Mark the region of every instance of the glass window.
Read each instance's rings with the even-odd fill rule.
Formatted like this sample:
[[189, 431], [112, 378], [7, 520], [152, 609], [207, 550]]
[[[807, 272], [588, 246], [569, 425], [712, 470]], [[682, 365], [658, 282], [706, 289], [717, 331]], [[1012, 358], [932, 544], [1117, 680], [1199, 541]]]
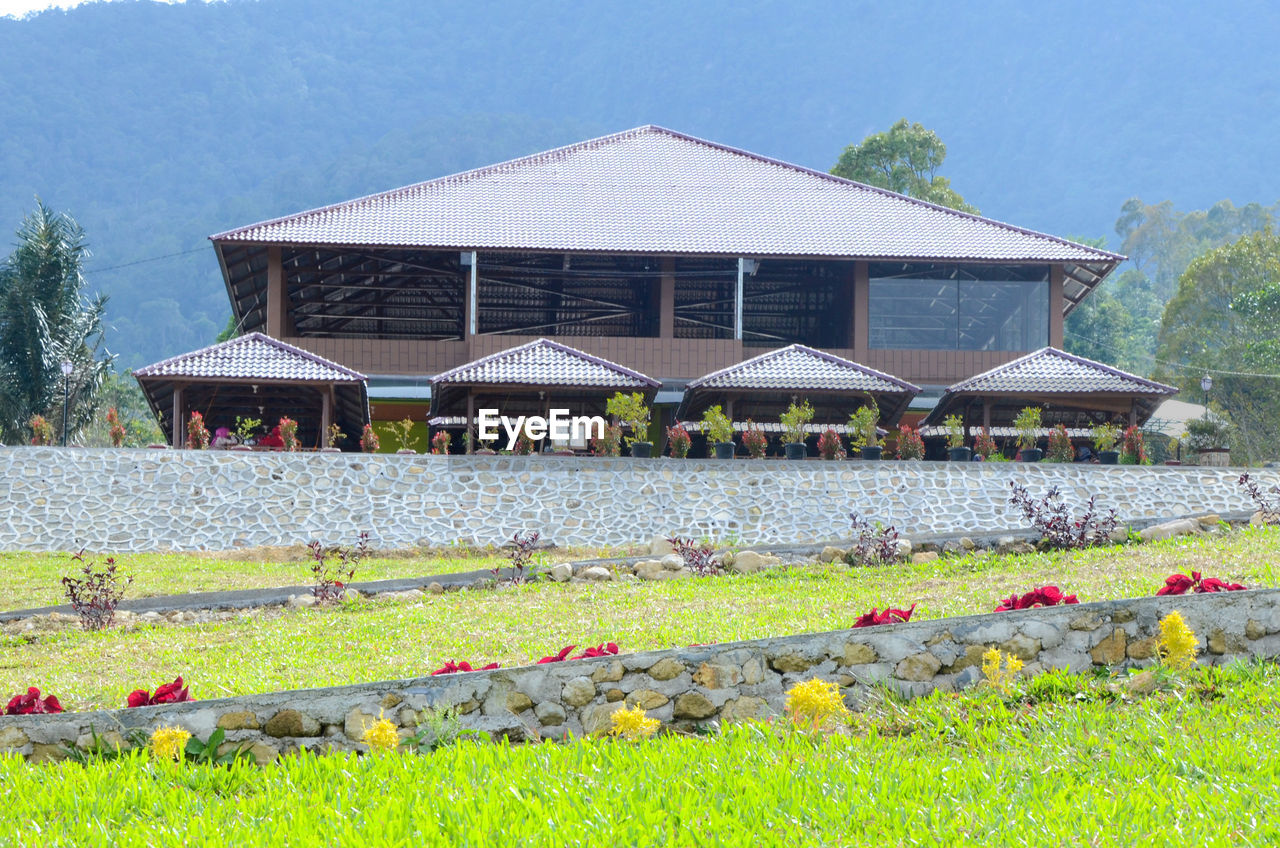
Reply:
[[915, 265], [907, 263], [873, 263], [870, 268], [869, 315], [871, 349], [979, 350], [1031, 351], [1048, 344], [1049, 314], [1048, 268], [1044, 266], [993, 266]]

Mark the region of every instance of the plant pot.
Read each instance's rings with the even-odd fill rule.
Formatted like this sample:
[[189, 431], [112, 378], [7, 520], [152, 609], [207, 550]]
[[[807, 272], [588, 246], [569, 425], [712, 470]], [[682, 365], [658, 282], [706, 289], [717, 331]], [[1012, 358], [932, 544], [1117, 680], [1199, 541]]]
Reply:
[[418, 453], [414, 450], [405, 448], [403, 448], [396, 451], [397, 455], [415, 455]]
[[880, 460], [882, 456], [883, 446], [876, 445], [878, 446], [864, 446], [861, 450], [863, 460]]
[[1042, 450], [1035, 448], [1027, 448], [1021, 450], [1019, 457], [1021, 462], [1040, 462], [1044, 455]]
[[496, 450], [486, 448], [482, 448], [474, 451], [474, 455], [492, 456], [496, 455]]
[[788, 460], [802, 460], [806, 459], [807, 453], [806, 447], [804, 443], [787, 443], [785, 446], [785, 455]]
[[717, 442], [714, 446], [714, 455], [716, 459], [733, 459], [735, 453], [736, 447], [735, 443], [731, 442]]
[[1163, 465], [1170, 466], [1181, 466], [1182, 462], [1179, 460], [1166, 460]]
[[324, 447], [320, 449], [320, 452], [327, 453], [341, 453], [341, 449], [336, 447]]
[[631, 448], [631, 454], [633, 458], [652, 458], [653, 443], [637, 441], [632, 443]]
[[970, 462], [972, 459], [972, 450], [967, 447], [961, 446], [959, 447], [953, 447], [949, 448], [949, 458], [951, 462]]
[[246, 445], [241, 444], [232, 446], [227, 449], [231, 451], [244, 452], [251, 452], [253, 447]]
[[170, 446], [166, 444], [149, 444], [147, 447], [150, 449], [157, 449], [166, 450], [170, 448]]
[[1117, 465], [1120, 451], [1114, 450], [1107, 450], [1105, 451], [1098, 451], [1097, 454], [1100, 464], [1111, 465]]

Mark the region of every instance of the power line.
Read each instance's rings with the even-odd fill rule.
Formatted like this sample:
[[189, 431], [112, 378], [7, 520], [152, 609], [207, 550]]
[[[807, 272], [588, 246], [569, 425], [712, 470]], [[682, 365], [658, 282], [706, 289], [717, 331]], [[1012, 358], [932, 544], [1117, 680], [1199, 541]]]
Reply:
[[185, 256], [206, 250], [206, 247], [200, 247], [180, 252], [145, 258], [125, 263], [99, 268], [89, 268], [88, 270], [94, 273], [98, 273], [120, 269], [163, 260], [173, 258]]
[[[1142, 359], [1182, 371], [1189, 371], [1214, 375], [1275, 379], [1280, 379], [1280, 374], [1272, 374], [1249, 372], [1244, 372], [1194, 366], [1184, 363], [1162, 360], [1150, 354], [1138, 354]], [[1123, 352], [1114, 346], [1100, 342], [1073, 331], [1064, 328], [1064, 332], [1068, 335], [1118, 354]]]

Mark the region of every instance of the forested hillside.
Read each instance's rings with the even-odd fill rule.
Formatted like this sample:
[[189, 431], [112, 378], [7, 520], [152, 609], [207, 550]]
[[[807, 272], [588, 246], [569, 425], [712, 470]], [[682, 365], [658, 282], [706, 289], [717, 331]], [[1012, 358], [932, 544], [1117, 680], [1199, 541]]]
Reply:
[[1274, 47], [1280, 8], [1263, 2], [1168, 7], [1162, 4], [1024, 4], [735, 2], [571, 3], [270, 0], [165, 5], [124, 0], [0, 22], [0, 227], [11, 232], [40, 198], [77, 218], [89, 235], [91, 285], [109, 294], [110, 344], [130, 366], [209, 342], [227, 319], [226, 295], [206, 236], [218, 230], [644, 123], [658, 123], [817, 168], [830, 168], [844, 147], [905, 117], [936, 130], [949, 146], [944, 171], [959, 192], [986, 215], [1035, 228], [1122, 243], [1113, 226], [1130, 196], [1187, 210], [1207, 209], [1222, 199], [1270, 206], [1280, 199], [1280, 172], [1270, 165], [1280, 128], [1280, 75]]

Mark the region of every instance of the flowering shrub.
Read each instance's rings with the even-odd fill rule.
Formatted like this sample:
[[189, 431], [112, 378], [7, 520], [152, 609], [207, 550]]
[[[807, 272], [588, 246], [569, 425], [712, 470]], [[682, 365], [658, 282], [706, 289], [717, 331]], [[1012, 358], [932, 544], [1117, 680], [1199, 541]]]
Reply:
[[900, 559], [898, 544], [899, 535], [894, 526], [884, 527], [878, 524], [873, 524], [856, 512], [851, 512], [850, 516], [854, 537], [854, 543], [845, 556], [845, 562], [853, 566], [867, 566], [889, 564]]
[[[369, 532], [361, 532], [355, 547], [334, 546], [326, 549], [319, 541], [312, 540], [308, 545], [313, 561], [311, 570], [313, 577], [312, 593], [318, 603], [335, 603], [345, 596], [347, 582], [353, 579], [356, 568], [369, 554]], [[332, 571], [326, 563], [327, 558], [336, 556], [340, 564]]]
[[512, 453], [521, 456], [534, 454], [535, 448], [535, 443], [523, 430], [517, 437]]
[[925, 454], [925, 446], [919, 431], [903, 423], [899, 426], [898, 447], [898, 457], [903, 460], [922, 460]]
[[1057, 586], [1047, 585], [1032, 590], [1020, 596], [1015, 593], [1008, 598], [1001, 601], [994, 611], [998, 612], [1020, 610], [1061, 605], [1071, 605], [1079, 603], [1076, 595], [1065, 595]]
[[1268, 495], [1273, 494], [1280, 495], [1280, 486], [1274, 486], [1264, 492], [1261, 488], [1252, 478], [1248, 472], [1244, 472], [1238, 480], [1238, 485], [1244, 488], [1254, 502], [1264, 524], [1275, 524], [1280, 523], [1280, 504], [1272, 500]]
[[1194, 632], [1185, 622], [1180, 613], [1176, 610], [1163, 617], [1159, 624], [1159, 635], [1157, 639], [1157, 655], [1162, 663], [1176, 669], [1184, 669], [1190, 667], [1195, 661], [1196, 650], [1199, 644]]
[[5, 710], [5, 715], [22, 715], [62, 713], [63, 709], [57, 697], [52, 695], [41, 698], [40, 690], [35, 687], [29, 687], [25, 695], [17, 695], [10, 699]]
[[742, 444], [747, 451], [750, 458], [759, 459], [764, 457], [767, 449], [768, 438], [764, 432], [749, 419], [741, 437]]
[[876, 626], [901, 622], [909, 622], [917, 604], [913, 604], [909, 609], [904, 609], [887, 608], [880, 613], [873, 607], [870, 612], [858, 618], [852, 627], [857, 628]]
[[1049, 432], [1046, 460], [1050, 462], [1061, 463], [1073, 462], [1074, 456], [1070, 438], [1064, 425], [1059, 424]]
[[[536, 546], [540, 538], [540, 531], [526, 531], [513, 534], [510, 548], [507, 552], [511, 574], [510, 580], [513, 584], [521, 585], [537, 578], [537, 564], [534, 560], [536, 553]], [[492, 572], [496, 578], [500, 577], [500, 569], [495, 568]]]
[[721, 565], [713, 559], [713, 548], [709, 545], [698, 543], [691, 539], [686, 539], [678, 536], [667, 539], [681, 558], [686, 568], [699, 577], [705, 577], [714, 576], [722, 572]]
[[34, 415], [29, 422], [29, 426], [32, 431], [32, 436], [30, 444], [36, 446], [52, 446], [54, 438], [52, 425], [42, 415]]
[[659, 729], [661, 722], [657, 719], [648, 718], [644, 709], [638, 706], [618, 710], [612, 714], [610, 735], [632, 741], [636, 741], [649, 738]]
[[127, 702], [127, 707], [132, 708], [172, 703], [187, 702], [194, 700], [190, 695], [188, 687], [184, 686], [182, 677], [178, 676], [173, 682], [159, 686], [153, 694], [144, 689], [135, 690], [128, 695]]
[[820, 456], [825, 460], [843, 460], [847, 456], [844, 446], [843, 441], [833, 428], [827, 428], [820, 436], [817, 443], [817, 448]]
[[150, 752], [155, 758], [168, 761], [182, 761], [187, 743], [191, 736], [190, 732], [180, 727], [165, 726], [155, 729], [150, 738]]
[[1021, 659], [1012, 653], [1004, 654], [997, 648], [993, 647], [983, 653], [982, 672], [987, 683], [998, 690], [1003, 694], [1008, 694], [1018, 674], [1023, 669], [1023, 663]]
[[1019, 509], [1024, 516], [1041, 535], [1041, 541], [1051, 547], [1067, 549], [1081, 548], [1108, 543], [1117, 523], [1116, 509], [1112, 509], [1104, 516], [1098, 517], [1095, 506], [1096, 496], [1090, 497], [1084, 512], [1078, 519], [1071, 516], [1056, 486], [1051, 487], [1039, 501], [1032, 500], [1025, 487], [1014, 481], [1010, 481], [1011, 491], [1010, 503]]
[[564, 661], [569, 658], [569, 654], [577, 646], [572, 644], [561, 649], [558, 653], [544, 657], [537, 662], [537, 664], [544, 664], [560, 662]]
[[107, 410], [106, 418], [108, 425], [108, 434], [112, 446], [117, 448], [122, 447], [126, 436], [126, 429], [121, 423], [117, 409], [112, 407]]
[[380, 447], [379, 439], [371, 424], [365, 424], [362, 433], [359, 443], [362, 451], [366, 453], [373, 453], [378, 451]]
[[592, 647], [589, 647], [577, 655], [569, 659], [580, 659], [593, 658], [613, 655], [617, 655], [619, 651], [619, 647], [616, 643], [611, 642]]
[[1165, 584], [1156, 594], [1157, 596], [1172, 595], [1182, 595], [1190, 591], [1194, 593], [1211, 593], [1223, 591], [1234, 591], [1247, 590], [1246, 586], [1236, 583], [1229, 583], [1217, 578], [1203, 578], [1200, 572], [1192, 571], [1190, 576], [1179, 573], [1171, 575], [1166, 579]]
[[210, 442], [210, 434], [204, 423], [202, 413], [193, 410], [187, 423], [187, 435], [186, 448], [191, 449], [197, 449], [201, 450], [208, 449]]
[[974, 452], [985, 460], [990, 458], [997, 450], [997, 446], [988, 429], [984, 427], [979, 432], [975, 438], [974, 443]]
[[451, 434], [447, 431], [441, 430], [432, 437], [431, 442], [431, 453], [437, 455], [448, 455], [451, 443]]
[[297, 437], [298, 422], [286, 416], [280, 418], [278, 424], [278, 430], [285, 451], [294, 452], [299, 450], [301, 445]]
[[476, 671], [491, 670], [500, 668], [500, 664], [496, 662], [477, 668], [473, 668], [470, 663], [464, 660], [459, 662], [449, 661], [444, 664], [441, 668], [431, 672], [431, 676], [435, 676]]
[[326, 447], [331, 448], [337, 448], [339, 442], [344, 440], [348, 437], [341, 429], [338, 424], [335, 423], [330, 425], [326, 434]]
[[850, 712], [842, 700], [837, 684], [818, 679], [813, 679], [808, 681], [797, 683], [787, 691], [785, 709], [795, 723], [808, 729], [817, 730], [821, 729], [832, 720], [848, 717]]
[[592, 451], [595, 456], [608, 457], [617, 457], [621, 455], [622, 433], [621, 425], [611, 424], [605, 427], [601, 436], [593, 438], [590, 443]]
[[1119, 464], [1132, 465], [1149, 464], [1143, 441], [1143, 432], [1136, 426], [1130, 426], [1124, 431], [1119, 459]]
[[382, 754], [393, 752], [399, 747], [400, 741], [397, 726], [383, 716], [380, 710], [379, 718], [365, 729], [362, 735], [362, 741], [367, 745], [373, 753]]
[[115, 610], [122, 599], [125, 590], [133, 581], [133, 576], [127, 576], [122, 583], [117, 574], [117, 566], [113, 557], [107, 558], [104, 569], [97, 569], [94, 562], [85, 562], [83, 550], [73, 556], [72, 561], [81, 564], [81, 577], [64, 576], [61, 580], [67, 600], [79, 618], [82, 630], [103, 630], [113, 623]]
[[683, 459], [687, 457], [691, 447], [691, 437], [682, 424], [678, 423], [666, 429], [666, 433], [671, 457]]

